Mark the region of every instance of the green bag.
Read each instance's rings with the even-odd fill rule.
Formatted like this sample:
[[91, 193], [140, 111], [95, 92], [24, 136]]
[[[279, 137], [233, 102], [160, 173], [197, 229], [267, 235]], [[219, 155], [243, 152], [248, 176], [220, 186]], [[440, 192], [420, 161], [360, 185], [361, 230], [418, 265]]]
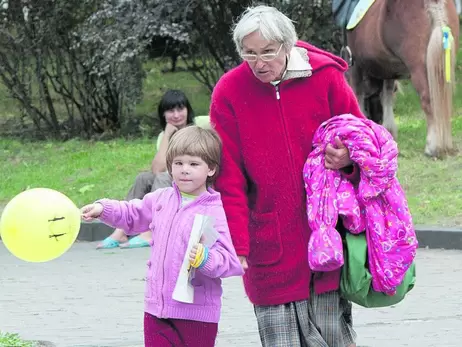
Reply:
[[367, 243], [365, 233], [355, 235], [347, 232], [344, 241], [344, 265], [342, 269], [340, 284], [340, 292], [341, 296], [348, 300], [361, 306], [369, 308], [376, 307], [384, 307], [394, 305], [402, 301], [407, 293], [412, 290], [415, 284], [416, 276], [415, 262], [412, 263], [407, 272], [402, 283], [398, 287], [395, 295], [391, 296], [372, 290], [372, 276], [368, 269], [367, 252]]

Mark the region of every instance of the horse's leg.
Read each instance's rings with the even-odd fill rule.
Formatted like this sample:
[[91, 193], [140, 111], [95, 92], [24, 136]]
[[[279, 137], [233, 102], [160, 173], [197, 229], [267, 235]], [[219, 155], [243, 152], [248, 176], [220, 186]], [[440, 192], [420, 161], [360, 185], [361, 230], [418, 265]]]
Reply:
[[384, 80], [381, 95], [381, 100], [383, 111], [383, 120], [382, 124], [392, 135], [396, 142], [398, 134], [397, 126], [395, 120], [393, 108], [394, 104], [394, 94], [396, 85], [395, 84], [395, 80]]
[[349, 83], [357, 97], [360, 108], [363, 113], [368, 117], [366, 113], [365, 106], [365, 92], [363, 84], [364, 84], [363, 75], [361, 70], [357, 63], [354, 63], [350, 68], [348, 72], [348, 79]]

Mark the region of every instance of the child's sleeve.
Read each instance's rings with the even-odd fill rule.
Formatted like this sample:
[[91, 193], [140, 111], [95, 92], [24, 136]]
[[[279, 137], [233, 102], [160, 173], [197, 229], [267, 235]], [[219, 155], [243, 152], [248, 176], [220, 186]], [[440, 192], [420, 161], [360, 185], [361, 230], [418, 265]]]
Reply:
[[215, 228], [218, 232], [219, 236], [217, 240], [209, 250], [208, 257], [206, 263], [198, 269], [202, 273], [206, 276], [212, 278], [224, 278], [234, 276], [240, 276], [245, 274], [232, 242], [223, 206], [219, 208], [217, 208], [217, 215], [215, 218]]
[[138, 234], [147, 231], [152, 221], [153, 209], [162, 189], [160, 189], [154, 192], [146, 194], [142, 200], [138, 199], [134, 199], [129, 201], [122, 201], [107, 199], [102, 199], [95, 202], [99, 203], [103, 205], [103, 211], [99, 218], [104, 223], [113, 227], [122, 229], [127, 235]]

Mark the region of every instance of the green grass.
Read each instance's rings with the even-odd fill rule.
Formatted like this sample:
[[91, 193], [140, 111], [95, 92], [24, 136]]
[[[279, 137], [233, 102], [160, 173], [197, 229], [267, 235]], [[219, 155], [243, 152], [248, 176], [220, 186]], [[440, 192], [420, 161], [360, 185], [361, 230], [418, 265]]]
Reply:
[[[398, 140], [400, 151], [398, 177], [403, 188], [404, 188], [415, 223], [422, 224], [434, 224], [450, 226], [462, 225], [462, 178], [460, 174], [462, 167], [462, 158], [460, 154], [445, 160], [434, 161], [424, 156], [423, 151], [425, 143], [426, 126], [425, 121], [415, 118], [400, 119]], [[462, 150], [462, 116], [456, 116], [453, 121], [453, 131], [455, 143], [458, 148]]]
[[5, 333], [4, 333], [0, 331], [0, 347], [34, 347], [35, 343], [27, 341], [22, 340], [17, 334]]
[[[103, 197], [124, 198], [137, 173], [143, 170], [148, 170], [154, 153], [154, 139], [143, 138], [132, 140], [119, 139], [105, 142], [97, 142], [71, 141], [63, 143], [47, 142], [21, 142], [9, 139], [0, 139], [0, 205], [4, 205], [13, 197], [24, 189], [38, 187], [46, 187], [58, 190], [67, 195], [79, 206]], [[404, 95], [398, 95], [395, 111], [399, 125], [399, 144], [400, 152], [398, 177], [406, 193], [415, 224], [462, 225], [462, 220], [462, 156], [458, 155], [439, 161], [433, 161], [423, 155], [426, 133], [426, 122], [420, 107], [418, 98], [410, 83], [404, 82]], [[161, 74], [159, 63], [148, 63], [146, 67], [148, 75], [144, 85], [144, 100], [138, 105], [137, 114], [142, 115], [151, 113], [164, 91], [169, 88], [180, 88], [186, 92], [197, 114], [207, 114], [210, 97], [205, 87], [202, 86], [187, 72]], [[456, 113], [453, 120], [453, 135], [456, 146], [462, 150], [462, 87], [458, 85], [454, 99]], [[457, 70], [458, 80], [462, 80], [460, 65]], [[10, 112], [7, 106], [0, 118]], [[3, 104], [2, 91], [0, 87], [0, 104]], [[459, 66], [462, 62], [462, 55], [459, 53]]]
[[155, 146], [152, 140], [144, 139], [130, 141], [120, 140], [97, 142], [71, 141], [64, 143], [42, 142], [23, 142], [8, 140], [0, 140], [1, 155], [0, 160], [0, 169], [5, 177], [0, 184], [0, 201], [6, 201], [24, 189], [38, 187], [46, 187], [58, 190], [69, 196], [78, 205], [92, 201], [97, 197], [111, 197], [120, 199], [124, 197], [137, 172], [148, 169], [153, 156]]

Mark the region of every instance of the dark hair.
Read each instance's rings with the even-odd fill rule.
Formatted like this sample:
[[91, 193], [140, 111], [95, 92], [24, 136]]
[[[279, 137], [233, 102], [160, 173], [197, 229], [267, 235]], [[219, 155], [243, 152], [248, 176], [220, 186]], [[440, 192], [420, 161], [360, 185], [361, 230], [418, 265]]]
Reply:
[[178, 90], [168, 90], [163, 96], [159, 103], [158, 108], [158, 115], [160, 123], [162, 130], [165, 130], [167, 124], [166, 119], [164, 113], [177, 107], [181, 108], [186, 107], [187, 109], [187, 125], [193, 124], [195, 115], [193, 110], [187, 97], [182, 91]]

